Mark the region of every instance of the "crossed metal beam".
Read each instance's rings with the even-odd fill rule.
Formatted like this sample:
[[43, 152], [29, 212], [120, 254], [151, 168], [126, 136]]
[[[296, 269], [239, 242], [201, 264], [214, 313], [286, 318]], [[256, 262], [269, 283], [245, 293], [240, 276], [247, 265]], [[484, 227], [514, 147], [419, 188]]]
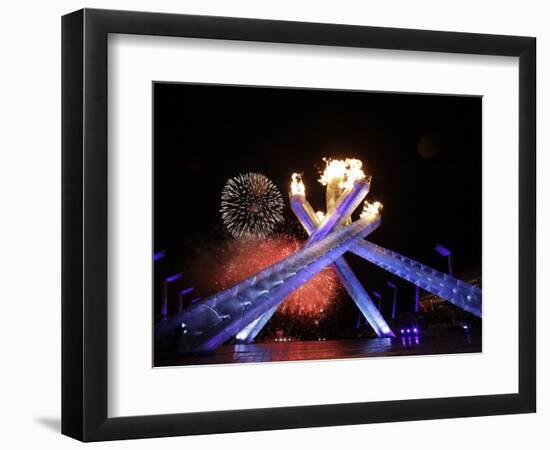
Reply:
[[157, 324], [155, 328], [155, 343], [160, 345], [176, 342], [179, 349], [189, 351], [212, 350], [236, 335], [239, 331], [260, 318], [268, 311], [276, 308], [289, 294], [336, 260], [379, 226], [380, 218], [378, 213], [366, 213], [350, 225], [340, 226], [362, 201], [366, 195], [369, 187], [363, 182], [355, 182], [338, 200], [332, 209], [338, 216], [331, 217], [327, 216], [309, 238], [306, 245], [293, 254], [233, 286], [201, 301], [180, 313]]
[[[380, 337], [395, 337], [393, 333], [378, 309], [343, 256], [342, 257], [333, 262], [332, 267], [350, 296], [375, 332]], [[290, 194], [290, 207], [310, 237], [304, 246], [310, 245], [323, 235], [331, 231], [339, 224], [347, 221], [350, 216], [343, 216], [341, 211], [333, 207], [321, 221], [307, 201], [304, 193]], [[275, 313], [278, 308], [273, 308], [265, 314], [239, 332], [236, 337], [238, 343], [251, 343]], [[362, 186], [366, 196], [370, 187], [370, 183], [366, 181], [358, 181], [353, 185]], [[350, 200], [354, 200], [353, 193], [345, 191], [339, 199]]]

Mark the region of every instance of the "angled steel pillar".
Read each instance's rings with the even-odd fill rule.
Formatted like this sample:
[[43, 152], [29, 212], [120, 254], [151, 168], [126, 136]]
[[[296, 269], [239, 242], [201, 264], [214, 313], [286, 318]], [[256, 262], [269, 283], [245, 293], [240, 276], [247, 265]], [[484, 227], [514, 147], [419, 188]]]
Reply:
[[276, 312], [278, 308], [278, 306], [274, 307], [257, 319], [248, 325], [237, 333], [236, 338], [237, 342], [241, 344], [246, 344], [251, 343], [265, 326], [267, 323]]
[[352, 247], [350, 251], [383, 269], [433, 294], [441, 297], [458, 307], [479, 317], [482, 315], [482, 291], [478, 288], [455, 278], [447, 274], [438, 271], [397, 253], [365, 240]]
[[[377, 335], [383, 337], [394, 337], [393, 333], [368, 294], [349, 266], [344, 257], [342, 257], [334, 262], [333, 266], [341, 281], [353, 300]], [[304, 196], [300, 195], [293, 195], [290, 201], [291, 207], [301, 223], [308, 233], [313, 233], [315, 229], [319, 224], [318, 218]]]
[[332, 233], [230, 288], [209, 297], [180, 313], [157, 324], [155, 328], [155, 340], [157, 344], [169, 343], [174, 338], [181, 350], [193, 351], [214, 349], [238, 333], [242, 328], [256, 320], [271, 309], [279, 305], [288, 294], [336, 260], [352, 246], [379, 226], [381, 217], [377, 214], [365, 215], [355, 222]]

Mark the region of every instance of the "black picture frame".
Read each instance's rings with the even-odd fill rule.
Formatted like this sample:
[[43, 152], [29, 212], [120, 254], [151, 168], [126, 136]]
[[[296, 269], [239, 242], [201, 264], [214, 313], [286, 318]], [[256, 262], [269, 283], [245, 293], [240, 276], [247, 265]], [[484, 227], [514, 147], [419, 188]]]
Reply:
[[[447, 32], [234, 18], [84, 9], [62, 17], [62, 433], [83, 441], [91, 441], [356, 424], [535, 412], [536, 406], [536, 89], [536, 38], [528, 37]], [[107, 38], [109, 33], [184, 37], [299, 44], [507, 56], [519, 57], [519, 318], [519, 393], [508, 394], [271, 408], [109, 418], [107, 414], [108, 383], [107, 378], [107, 193]]]

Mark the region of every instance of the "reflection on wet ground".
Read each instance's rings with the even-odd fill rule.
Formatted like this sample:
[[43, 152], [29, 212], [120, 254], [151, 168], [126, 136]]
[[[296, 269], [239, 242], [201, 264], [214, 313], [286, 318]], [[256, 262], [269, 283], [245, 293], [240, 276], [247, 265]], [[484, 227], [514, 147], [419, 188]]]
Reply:
[[481, 335], [473, 333], [457, 333], [440, 336], [407, 336], [392, 338], [354, 339], [346, 340], [316, 341], [272, 342], [242, 345], [226, 345], [210, 353], [189, 355], [173, 353], [160, 355], [156, 358], [155, 366], [166, 366], [235, 363], [249, 363], [283, 361], [337, 359], [353, 358], [420, 355], [464, 353], [472, 353], [481, 352]]

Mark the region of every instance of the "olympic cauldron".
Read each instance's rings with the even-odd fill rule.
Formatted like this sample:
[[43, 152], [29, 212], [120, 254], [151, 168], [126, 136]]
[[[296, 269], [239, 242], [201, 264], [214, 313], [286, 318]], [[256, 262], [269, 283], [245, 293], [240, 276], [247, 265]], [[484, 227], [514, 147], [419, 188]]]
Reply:
[[[370, 203], [364, 200], [370, 188], [371, 178], [364, 175], [361, 161], [353, 159], [341, 160], [327, 160], [327, 168], [319, 181], [326, 186], [327, 210], [326, 214], [314, 212], [305, 195], [305, 187], [299, 175], [293, 173], [290, 194], [290, 204], [292, 210], [310, 237], [300, 249], [293, 254], [227, 289], [221, 291], [162, 321], [155, 326], [155, 345], [159, 348], [175, 344], [180, 351], [196, 351], [213, 350], [233, 338], [240, 343], [251, 343], [289, 294], [328, 266], [332, 266], [348, 293], [377, 335], [392, 338], [394, 334], [367, 292], [346, 261], [344, 254], [349, 251], [385, 270], [432, 293], [481, 318], [481, 290], [477, 288], [364, 239], [378, 227], [381, 221], [380, 212], [381, 206], [378, 202]], [[364, 201], [359, 219], [352, 221], [350, 216]]]

